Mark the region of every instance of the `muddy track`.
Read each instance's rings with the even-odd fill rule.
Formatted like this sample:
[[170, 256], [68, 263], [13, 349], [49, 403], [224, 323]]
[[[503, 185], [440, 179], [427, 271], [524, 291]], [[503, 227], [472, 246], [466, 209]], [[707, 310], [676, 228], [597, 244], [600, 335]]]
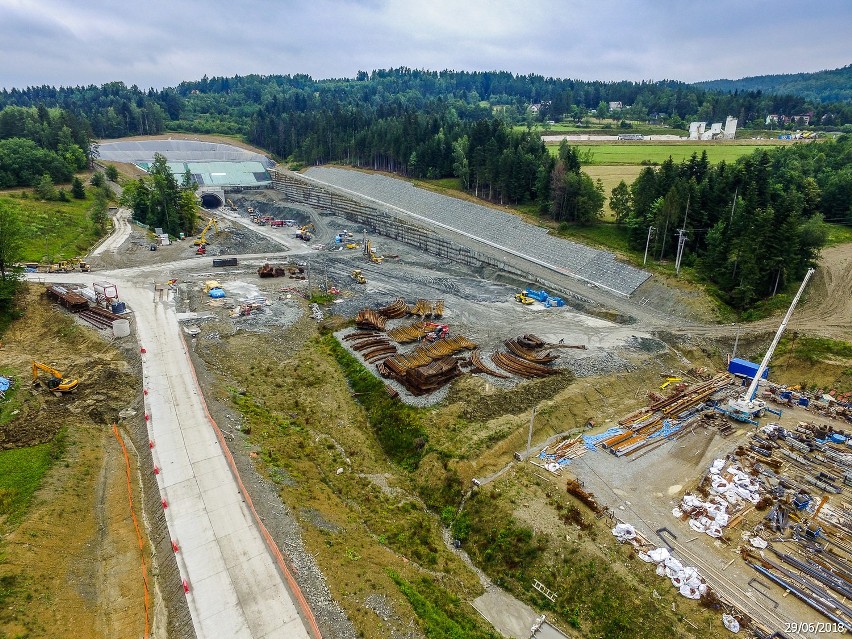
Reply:
[[[788, 328], [808, 335], [849, 341], [852, 337], [852, 256], [852, 245], [839, 245], [824, 250], [815, 274], [805, 291], [804, 302], [799, 305], [793, 315]], [[686, 324], [677, 325], [675, 321], [666, 328], [670, 333], [715, 336], [731, 335], [735, 331], [731, 325]], [[741, 334], [774, 332], [779, 326], [779, 314], [768, 318], [740, 326]]]

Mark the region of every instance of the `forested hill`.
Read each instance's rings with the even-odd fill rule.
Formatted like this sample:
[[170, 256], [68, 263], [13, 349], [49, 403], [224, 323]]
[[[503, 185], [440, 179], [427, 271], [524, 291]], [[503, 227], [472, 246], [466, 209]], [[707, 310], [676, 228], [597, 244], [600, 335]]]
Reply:
[[498, 72], [434, 71], [402, 68], [359, 73], [353, 78], [316, 80], [306, 75], [256, 75], [204, 78], [160, 90], [145, 90], [116, 81], [98, 86], [57, 87], [43, 86], [0, 90], [0, 109], [7, 106], [61, 108], [87, 121], [97, 139], [161, 133], [165, 130], [246, 135], [251, 138], [258, 114], [278, 112], [282, 105], [293, 113], [353, 109], [368, 116], [407, 109], [422, 111], [428, 104], [451, 104], [461, 118], [498, 116], [506, 123], [543, 122], [567, 119], [580, 122], [591, 115], [609, 112], [609, 102], [623, 104], [618, 116], [635, 121], [650, 120], [684, 130], [689, 120], [722, 121], [730, 114], [739, 119], [740, 128], [762, 127], [767, 114], [794, 115], [813, 112], [812, 122], [834, 127], [852, 124], [852, 102], [828, 103], [799, 96], [748, 90], [730, 94], [673, 80], [653, 82], [613, 82], [573, 80]]
[[755, 76], [734, 80], [723, 79], [696, 83], [693, 85], [705, 90], [729, 92], [753, 92], [757, 91], [777, 95], [794, 95], [815, 103], [852, 102], [852, 64], [841, 68], [810, 73], [803, 73]]

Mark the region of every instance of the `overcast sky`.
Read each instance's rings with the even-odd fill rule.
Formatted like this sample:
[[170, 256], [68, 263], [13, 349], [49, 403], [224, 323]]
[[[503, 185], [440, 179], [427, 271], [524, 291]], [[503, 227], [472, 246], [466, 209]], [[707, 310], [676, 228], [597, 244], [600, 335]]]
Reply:
[[718, 0], [712, 3], [695, 0], [465, 0], [121, 0], [0, 0], [0, 87], [102, 84], [113, 80], [158, 89], [206, 76], [305, 73], [317, 78], [353, 77], [357, 71], [404, 66], [434, 70], [499, 70], [587, 80], [704, 80], [838, 68], [852, 62], [848, 27], [852, 24], [852, 2], [841, 0]]

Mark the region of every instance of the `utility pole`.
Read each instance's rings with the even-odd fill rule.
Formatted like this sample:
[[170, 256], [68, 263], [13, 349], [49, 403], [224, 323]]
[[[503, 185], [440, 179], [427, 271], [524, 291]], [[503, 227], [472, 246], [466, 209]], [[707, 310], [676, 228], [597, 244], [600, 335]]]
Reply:
[[735, 190], [735, 193], [732, 204], [730, 220], [729, 219], [729, 224], [732, 224], [733, 217], [734, 215], [737, 198], [738, 192], [738, 186]]
[[678, 232], [678, 245], [676, 253], [676, 275], [679, 275], [682, 258], [686, 240], [687, 239], [686, 224], [690, 200], [690, 196], [688, 196], [684, 220], [682, 227]]
[[649, 226], [648, 234], [646, 242], [645, 255], [644, 254], [643, 266], [645, 266], [647, 262], [648, 252], [650, 240], [655, 230], [655, 226]]
[[680, 276], [679, 275], [681, 264], [682, 257], [685, 245], [687, 238], [687, 232], [683, 229], [679, 229], [678, 234], [678, 245], [676, 255], [676, 260], [675, 265], [676, 271], [676, 275]]

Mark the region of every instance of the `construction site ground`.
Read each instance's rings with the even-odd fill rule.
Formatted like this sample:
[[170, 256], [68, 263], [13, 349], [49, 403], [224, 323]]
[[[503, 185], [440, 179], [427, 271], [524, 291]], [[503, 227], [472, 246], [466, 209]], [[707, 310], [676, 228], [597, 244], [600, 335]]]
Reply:
[[[223, 430], [262, 518], [288, 557], [327, 637], [423, 637], [424, 629], [394, 576], [428, 591], [423, 578], [461, 599], [464, 615], [488, 627], [469, 605], [501, 580], [498, 574], [479, 575], [466, 561], [465, 550], [477, 557], [476, 532], [468, 547], [454, 548], [434, 504], [460, 505], [450, 497], [467, 493], [473, 479], [485, 480], [481, 495], [520, 524], [544, 536], [554, 557], [576, 552], [610, 563], [618, 584], [658, 618], [645, 620], [648, 636], [713, 636], [723, 634], [720, 615], [674, 595], [673, 589], [617, 546], [609, 534], [610, 523], [582, 512], [585, 528], [564, 522], [562, 513], [572, 502], [565, 492], [565, 477], [574, 474], [620, 517], [651, 535], [665, 525], [684, 541], [695, 536], [670, 521], [672, 504], [697, 481], [713, 459], [735, 448], [739, 434], [726, 439], [702, 430], [637, 458], [618, 459], [601, 451], [587, 453], [558, 478], [527, 464], [512, 464], [513, 452], [525, 450], [531, 407], [536, 406], [534, 445], [560, 433], [601, 431], [644, 403], [645, 392], [658, 388], [661, 374], [701, 366], [721, 367], [735, 329], [699, 323], [713, 317], [713, 308], [692, 288], [671, 289], [652, 278], [634, 295], [637, 323], [614, 323], [601, 318], [623, 316], [624, 302], [609, 310], [577, 297], [565, 308], [524, 307], [512, 297], [526, 283], [492, 271], [455, 265], [379, 236], [370, 236], [378, 254], [399, 256], [374, 265], [359, 250], [321, 251], [311, 247], [332, 244], [335, 233], [349, 229], [359, 241], [362, 230], [343, 220], [287, 205], [273, 191], [235, 197], [238, 212], [216, 211], [221, 226], [204, 256], [196, 256], [191, 239], [151, 251], [152, 236], [136, 226], [120, 249], [91, 258], [95, 271], [135, 267], [155, 284], [177, 277], [176, 306], [186, 317], [190, 349], [211, 410]], [[86, 388], [71, 401], [92, 403], [68, 422], [68, 452], [52, 470], [22, 522], [5, 539], [3, 574], [22, 574], [2, 619], [6, 635], [65, 636], [68, 629], [89, 623], [87, 636], [140, 636], [141, 585], [138, 549], [129, 516], [122, 456], [106, 424], [124, 407], [139, 405], [141, 391], [132, 337], [117, 351], [100, 336], [32, 296], [27, 313], [4, 337], [3, 362], [25, 373], [36, 354], [80, 376]], [[362, 308], [384, 306], [402, 296], [410, 305], [419, 298], [444, 300], [451, 334], [464, 334], [489, 354], [523, 332], [587, 349], [560, 349], [559, 365], [571, 373], [523, 383], [467, 374], [431, 398], [402, 397], [417, 408], [429, 441], [417, 471], [410, 472], [389, 461], [327, 342]], [[852, 263], [847, 246], [827, 248], [807, 301], [796, 313], [791, 330], [848, 341]], [[334, 286], [343, 292], [321, 307], [325, 320], [317, 322], [307, 301], [308, 279], [258, 278], [256, 269], [267, 261], [303, 267], [315, 292]], [[600, 633], [597, 625], [575, 628], [536, 592], [523, 592], [511, 578], [501, 585], [513, 595], [497, 606], [505, 612], [519, 596], [570, 636]], [[685, 543], [684, 559], [717, 571], [735, 556], [729, 547], [718, 548], [706, 537]], [[317, 226], [316, 238], [308, 244], [294, 238], [295, 228], [252, 227], [246, 208]], [[740, 346], [748, 357], [759, 357], [777, 326], [777, 317], [744, 329]], [[38, 420], [13, 420], [41, 425], [41, 438], [66, 416], [67, 398], [44, 396]], [[232, 317], [234, 299], [263, 296], [270, 304], [245, 316]], [[737, 559], [722, 574], [745, 590], [751, 576]], [[785, 597], [779, 601], [789, 619], [811, 620], [814, 613]], [[211, 299], [200, 288], [214, 278], [226, 291], [225, 301]], [[213, 268], [212, 256], [240, 255], [238, 267]], [[807, 366], [791, 359], [787, 383], [798, 383]], [[81, 566], [113, 580], [79, 578]], [[360, 268], [368, 283], [360, 286], [349, 275]], [[669, 313], [668, 322], [641, 322]], [[15, 446], [34, 442], [36, 438], [17, 437]], [[852, 363], [832, 362], [839, 374]], [[666, 598], [661, 604], [650, 596], [653, 589]], [[56, 617], [53, 623], [42, 622], [46, 610]]]
[[[131, 342], [114, 345], [51, 306], [35, 286], [22, 302], [25, 312], [5, 333], [0, 356], [5, 375], [15, 371], [15, 415], [4, 415], [0, 444], [4, 450], [22, 448], [53, 442], [57, 457], [21, 520], [3, 521], [0, 570], [3, 587], [0, 614], [0, 637], [68, 637], [70, 632], [78, 636], [140, 638], [145, 622], [142, 557], [130, 513], [124, 455], [109, 426], [121, 411], [136, 404], [140, 388], [136, 350]], [[67, 375], [80, 378], [80, 390], [71, 396], [55, 397], [41, 386], [31, 387], [30, 364], [33, 359], [60, 367]], [[136, 459], [130, 455], [135, 501], [139, 504]]]

